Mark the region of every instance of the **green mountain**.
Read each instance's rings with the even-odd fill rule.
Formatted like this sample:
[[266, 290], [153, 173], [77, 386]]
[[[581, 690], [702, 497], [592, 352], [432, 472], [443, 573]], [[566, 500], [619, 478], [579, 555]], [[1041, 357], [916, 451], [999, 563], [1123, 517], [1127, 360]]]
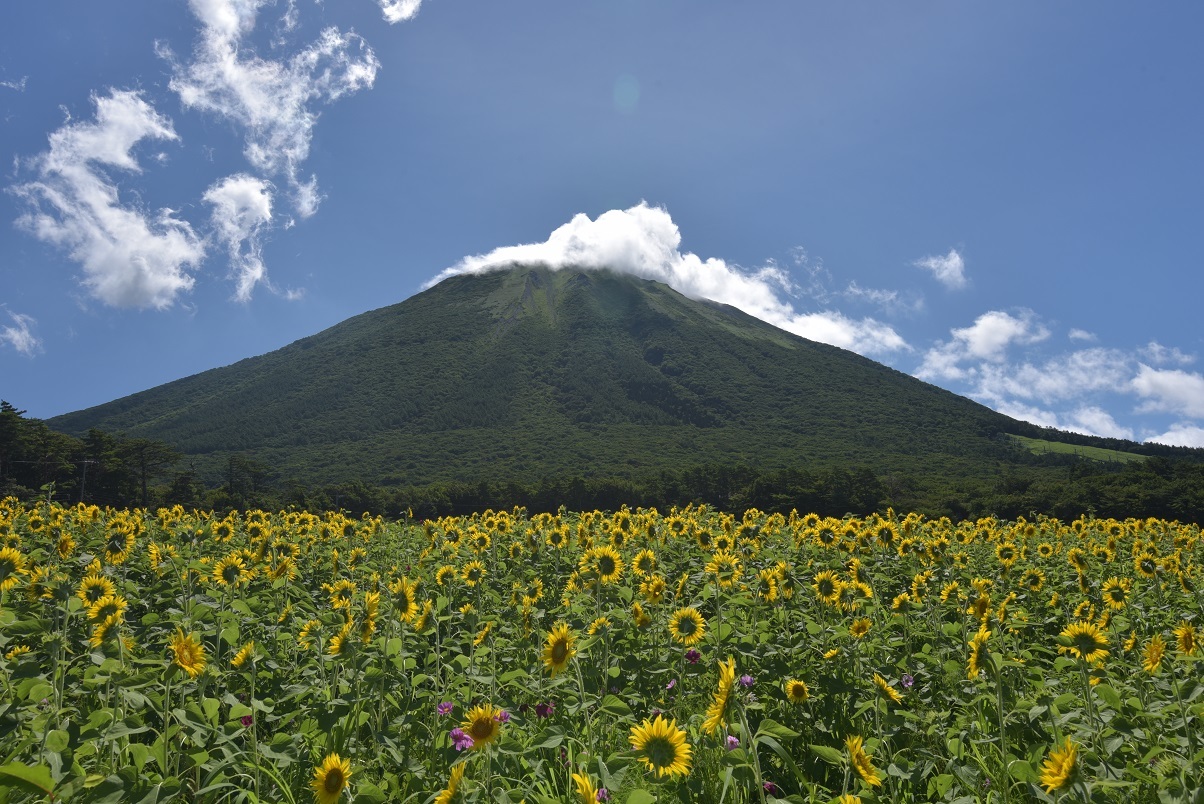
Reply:
[[165, 441], [187, 454], [203, 476], [218, 480], [231, 453], [264, 462], [285, 478], [313, 484], [357, 480], [380, 485], [410, 485], [442, 480], [532, 480], [553, 475], [630, 476], [709, 463], [742, 464], [765, 470], [793, 467], [865, 466], [877, 473], [982, 473], [1017, 453], [1003, 432], [1034, 434], [1033, 429], [990, 409], [847, 351], [792, 335], [728, 306], [689, 299], [662, 284], [609, 272], [524, 267], [482, 275], [452, 277], [404, 302], [360, 315], [276, 351], [48, 421], [54, 429], [80, 436], [90, 428]]

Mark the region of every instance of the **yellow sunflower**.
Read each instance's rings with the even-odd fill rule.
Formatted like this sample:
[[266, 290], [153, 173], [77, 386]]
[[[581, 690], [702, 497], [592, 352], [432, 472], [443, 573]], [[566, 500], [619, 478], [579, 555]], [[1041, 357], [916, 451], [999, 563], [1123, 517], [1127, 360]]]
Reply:
[[603, 584], [610, 584], [616, 582], [622, 574], [624, 567], [623, 561], [618, 551], [610, 545], [603, 545], [589, 549], [583, 554], [580, 564], [580, 570], [583, 576], [599, 581]]
[[481, 561], [473, 560], [465, 565], [461, 572], [461, 576], [465, 583], [470, 587], [474, 587], [483, 580], [486, 574], [486, 570]]
[[318, 804], [335, 804], [348, 784], [348, 780], [352, 772], [349, 760], [343, 759], [336, 753], [327, 754], [320, 767], [315, 768], [314, 777], [310, 784]]
[[1063, 648], [1074, 656], [1090, 663], [1101, 660], [1107, 656], [1109, 652], [1107, 648], [1108, 642], [1106, 634], [1093, 622], [1074, 622], [1059, 634], [1070, 643]]
[[809, 689], [807, 685], [803, 680], [792, 679], [785, 681], [784, 690], [788, 701], [794, 704], [801, 704], [807, 701], [809, 697]]
[[1072, 739], [1067, 738], [1062, 747], [1052, 750], [1042, 766], [1039, 782], [1045, 788], [1047, 793], [1062, 789], [1073, 781], [1078, 748]]
[[1126, 604], [1127, 596], [1131, 589], [1132, 581], [1127, 578], [1122, 579], [1114, 576], [1106, 581], [1102, 588], [1102, 593], [1105, 604], [1113, 610], [1122, 610]]
[[580, 773], [574, 772], [571, 777], [574, 785], [578, 803], [581, 804], [597, 804], [598, 789], [594, 786], [592, 778], [586, 773]]
[[715, 576], [717, 585], [723, 588], [732, 587], [740, 578], [742, 571], [739, 559], [731, 553], [724, 551], [720, 551], [713, 554], [711, 560], [704, 568], [705, 572]]
[[858, 618], [853, 621], [849, 628], [849, 632], [854, 638], [859, 639], [863, 638], [871, 628], [872, 622], [867, 618]]
[[640, 761], [659, 778], [667, 776], [689, 775], [692, 749], [686, 739], [686, 732], [677, 727], [675, 720], [666, 721], [662, 715], [657, 715], [655, 720], [644, 719], [643, 723], [631, 728], [629, 740]]
[[1155, 634], [1147, 644], [1144, 650], [1142, 667], [1148, 674], [1155, 674], [1158, 670], [1165, 653], [1166, 646], [1165, 642], [1160, 634]]
[[1194, 655], [1199, 647], [1195, 627], [1190, 623], [1186, 621], [1182, 621], [1174, 630], [1177, 639], [1179, 650], [1183, 655]]
[[239, 651], [231, 661], [232, 666], [236, 668], [240, 668], [249, 660], [253, 657], [255, 648], [254, 641], [249, 641], [241, 647]]
[[204, 648], [199, 641], [194, 640], [191, 634], [186, 634], [178, 627], [176, 636], [172, 639], [171, 646], [175, 656], [175, 663], [193, 678], [197, 677], [204, 671], [206, 664], [206, 657]]
[[836, 605], [839, 601], [843, 583], [833, 570], [824, 570], [816, 575], [812, 584], [816, 592], [817, 597], [824, 603], [830, 605]]
[[651, 549], [645, 548], [636, 555], [632, 563], [632, 571], [638, 576], [642, 578], [655, 572], [658, 564], [656, 555]]
[[13, 588], [18, 583], [19, 577], [23, 571], [25, 563], [25, 556], [14, 547], [8, 546], [0, 548], [0, 591], [6, 591]]
[[701, 728], [705, 732], [712, 734], [726, 727], [726, 713], [728, 705], [735, 682], [735, 663], [733, 657], [729, 657], [726, 662], [719, 662], [719, 681]]
[[882, 693], [885, 698], [896, 704], [900, 704], [903, 700], [901, 695], [878, 673], [874, 673], [873, 680], [875, 684]]
[[980, 671], [989, 667], [990, 657], [987, 642], [991, 634], [990, 630], [980, 627], [976, 634], [971, 639], [969, 643], [969, 654], [967, 676], [970, 680], [978, 677]]
[[871, 757], [863, 750], [863, 738], [859, 736], [851, 736], [846, 739], [846, 747], [848, 751], [851, 765], [855, 771], [867, 785], [874, 787], [883, 785], [878, 770], [873, 766]]
[[472, 749], [477, 750], [494, 741], [500, 736], [503, 714], [503, 710], [491, 704], [482, 704], [476, 706], [467, 712], [461, 727], [465, 733], [473, 739]]
[[704, 619], [694, 607], [680, 608], [671, 615], [669, 623], [669, 631], [674, 641], [687, 647], [692, 646], [702, 641], [705, 634], [706, 624]]
[[566, 668], [569, 662], [576, 653], [574, 646], [575, 636], [566, 623], [560, 622], [549, 631], [542, 655], [542, 660], [550, 675], [554, 677]]
[[389, 588], [393, 596], [393, 604], [398, 616], [403, 622], [410, 623], [419, 612], [419, 607], [415, 595], [418, 584], [410, 582], [405, 576], [394, 581]]
[[466, 766], [463, 762], [452, 767], [447, 786], [442, 790], [434, 800], [433, 804], [451, 804], [457, 793], [465, 771]]

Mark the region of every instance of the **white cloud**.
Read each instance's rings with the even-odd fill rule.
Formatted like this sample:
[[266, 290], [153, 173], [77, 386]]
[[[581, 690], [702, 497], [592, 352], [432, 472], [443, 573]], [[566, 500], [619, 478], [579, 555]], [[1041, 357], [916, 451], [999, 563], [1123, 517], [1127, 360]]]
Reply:
[[990, 311], [979, 316], [970, 327], [951, 330], [951, 341], [939, 342], [926, 353], [916, 375], [923, 379], [962, 379], [977, 372], [961, 367], [961, 363], [971, 361], [1000, 362], [1004, 360], [1008, 348], [1013, 345], [1028, 345], [1047, 339], [1050, 333], [1036, 318], [1031, 310], [1020, 310], [1016, 316], [1003, 311]]
[[1156, 369], [1142, 363], [1131, 383], [1132, 390], [1145, 400], [1139, 409], [1144, 412], [1158, 411], [1176, 413], [1195, 418], [1204, 418], [1204, 376], [1179, 370]]
[[948, 288], [955, 289], [963, 288], [967, 284], [964, 261], [957, 249], [952, 249], [944, 256], [928, 256], [915, 261], [913, 265], [930, 271], [937, 280]]
[[1195, 362], [1195, 357], [1183, 352], [1176, 347], [1166, 347], [1155, 341], [1151, 342], [1140, 350], [1140, 355], [1150, 362], [1159, 365], [1173, 364], [1182, 365], [1187, 365]]
[[1108, 412], [1097, 406], [1086, 406], [1077, 409], [1070, 414], [1066, 429], [1104, 437], [1134, 440], [1134, 434], [1130, 428], [1120, 425]]
[[1085, 330], [1073, 328], [1069, 331], [1068, 336], [1071, 340], [1075, 340], [1087, 342], [1094, 342], [1098, 339], [1095, 334]]
[[267, 271], [262, 259], [261, 236], [264, 229], [272, 221], [272, 195], [270, 182], [245, 174], [235, 174], [222, 179], [207, 190], [203, 199], [214, 207], [211, 218], [215, 234], [227, 247], [236, 284], [235, 299], [244, 302], [249, 301], [255, 286], [261, 282], [267, 282]]
[[15, 80], [8, 80], [0, 81], [0, 87], [11, 89], [20, 92], [24, 92], [26, 88], [28, 76], [23, 76], [19, 79]]
[[92, 98], [97, 110], [95, 122], [68, 122], [49, 136], [50, 149], [27, 162], [38, 171], [38, 178], [10, 189], [31, 207], [16, 223], [43, 241], [66, 250], [84, 269], [83, 283], [94, 297], [112, 306], [166, 308], [195, 283], [185, 267], [194, 267], [204, 258], [204, 243], [187, 223], [176, 218], [174, 210], [164, 208], [155, 214], [120, 203], [117, 185], [103, 169], [140, 173], [133, 149], [142, 139], [177, 140], [171, 121], [157, 113], [137, 92], [111, 90], [108, 96]]
[[983, 363], [975, 368], [976, 384], [974, 393], [980, 397], [993, 400], [1010, 398], [1035, 399], [1047, 403], [1076, 399], [1097, 391], [1112, 391], [1125, 387], [1132, 374], [1131, 360], [1123, 351], [1100, 348], [1072, 352], [1035, 364], [1026, 361], [1019, 363]]
[[595, 221], [580, 213], [554, 231], [545, 242], [497, 248], [488, 254], [466, 257], [458, 264], [441, 272], [427, 287], [452, 275], [485, 273], [518, 264], [539, 264], [557, 268], [609, 269], [663, 282], [688, 296], [723, 302], [795, 334], [870, 355], [906, 350], [909, 345], [892, 327], [870, 318], [852, 319], [836, 311], [800, 313], [780, 295], [795, 288], [789, 274], [773, 262], [754, 272], [744, 272], [716, 257], [704, 260], [692, 253], [680, 251], [681, 234], [666, 210], [641, 203], [633, 208], [603, 212]]
[[391, 24], [412, 19], [418, 12], [423, 0], [377, 0], [385, 20]]
[[372, 50], [359, 35], [329, 27], [311, 45], [281, 62], [255, 56], [245, 39], [255, 26], [257, 13], [269, 0], [191, 0], [190, 7], [204, 26], [192, 63], [181, 65], [161, 46], [161, 54], [172, 61], [176, 72], [170, 83], [185, 107], [201, 109], [237, 122], [245, 131], [244, 154], [250, 164], [263, 174], [284, 176], [294, 193], [297, 210], [303, 217], [313, 214], [320, 199], [315, 178], [301, 179], [300, 170], [309, 153], [313, 130], [319, 117], [315, 107], [373, 85], [380, 64]]
[[1180, 423], [1173, 426], [1165, 433], [1147, 438], [1146, 441], [1170, 445], [1200, 448], [1204, 448], [1204, 427], [1197, 426], [1189, 423]]
[[36, 323], [34, 319], [28, 315], [7, 311], [13, 324], [0, 327], [0, 344], [7, 344], [23, 354], [31, 357], [41, 346], [41, 342], [32, 332], [32, 325]]

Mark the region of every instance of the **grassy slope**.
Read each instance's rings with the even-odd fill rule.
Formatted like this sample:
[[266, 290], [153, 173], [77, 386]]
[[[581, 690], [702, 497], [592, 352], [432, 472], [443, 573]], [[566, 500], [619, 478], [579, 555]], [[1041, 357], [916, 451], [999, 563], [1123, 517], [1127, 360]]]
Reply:
[[664, 285], [606, 273], [524, 269], [472, 277], [455, 277], [398, 305], [372, 311], [274, 352], [50, 421], [56, 429], [80, 434], [91, 427], [166, 440], [194, 456], [197, 467], [215, 472], [229, 450], [251, 455], [306, 483], [359, 479], [374, 483], [416, 483], [439, 479], [534, 478], [551, 474], [629, 474], [715, 461], [771, 467], [863, 464], [880, 471], [932, 472], [986, 471], [1009, 452], [989, 435], [1010, 428], [1010, 418], [847, 351], [798, 338], [728, 307], [686, 299]]

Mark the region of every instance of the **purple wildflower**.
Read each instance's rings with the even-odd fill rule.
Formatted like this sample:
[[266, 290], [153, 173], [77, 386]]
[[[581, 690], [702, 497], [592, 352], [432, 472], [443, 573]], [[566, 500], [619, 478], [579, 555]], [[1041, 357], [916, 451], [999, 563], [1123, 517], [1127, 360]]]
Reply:
[[693, 648], [691, 648], [684, 654], [687, 661], [692, 664], [697, 664], [701, 657], [700, 652]]
[[666, 686], [666, 690], [673, 690], [677, 683], [677, 679], [674, 678], [670, 680]]
[[901, 685], [906, 689], [910, 689], [914, 684], [914, 678], [911, 674], [903, 673], [901, 680]]
[[766, 793], [772, 795], [776, 795], [781, 792], [777, 785], [771, 781], [764, 781], [763, 784], [763, 788]]
[[543, 719], [551, 716], [555, 707], [555, 702], [549, 701], [550, 702], [536, 704], [535, 711], [537, 717]]
[[457, 751], [462, 751], [472, 747], [474, 743], [473, 739], [461, 729], [457, 727], [451, 730], [449, 734], [454, 746]]
[[445, 716], [451, 713], [454, 707], [453, 703], [449, 701], [438, 703], [437, 707], [437, 711], [440, 716]]
[[502, 723], [508, 723], [511, 716], [509, 712], [503, 709], [500, 713], [494, 716], [494, 721]]
[[738, 737], [729, 734], [726, 738], [726, 747], [729, 752], [739, 747], [740, 741]]
[[595, 798], [597, 802], [605, 802], [610, 800], [610, 795], [608, 790], [604, 787], [598, 789], [596, 793]]
[[738, 679], [740, 685], [746, 688], [753, 686], [754, 682], [754, 678], [751, 675], [745, 674]]
[[253, 721], [253, 715], [246, 715], [241, 717], [240, 722], [244, 727], [248, 727], [252, 725]]

